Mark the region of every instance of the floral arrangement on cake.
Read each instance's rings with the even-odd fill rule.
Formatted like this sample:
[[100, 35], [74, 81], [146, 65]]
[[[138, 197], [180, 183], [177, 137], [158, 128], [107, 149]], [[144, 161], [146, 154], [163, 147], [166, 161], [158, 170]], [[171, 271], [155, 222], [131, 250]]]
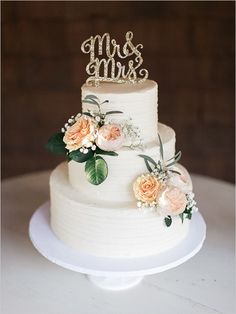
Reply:
[[85, 112], [79, 113], [75, 116], [71, 116], [60, 132], [53, 135], [47, 142], [46, 147], [50, 152], [57, 154], [66, 154], [68, 161], [73, 160], [80, 163], [85, 163], [85, 170], [88, 181], [92, 184], [97, 185], [101, 184], [107, 177], [108, 173], [108, 166], [106, 161], [100, 155], [118, 156], [117, 150], [118, 150], [123, 146], [128, 146], [131, 148], [138, 147], [142, 148], [142, 142], [138, 128], [132, 124], [131, 119], [125, 120], [126, 119], [116, 122], [109, 117], [116, 114], [121, 114], [124, 112], [118, 111], [112, 111], [102, 112], [102, 104], [109, 102], [107, 100], [100, 102], [97, 96], [93, 95], [87, 95], [82, 102], [94, 105], [94, 110], [89, 110]]
[[164, 160], [164, 154], [163, 145], [160, 137], [158, 134], [160, 149], [160, 160], [156, 161], [152, 158], [146, 155], [138, 155], [145, 160], [144, 161], [149, 172], [143, 174], [137, 178], [133, 184], [133, 189], [135, 197], [137, 200], [137, 206], [142, 210], [148, 209], [150, 210], [154, 210], [160, 215], [164, 216], [164, 221], [167, 227], [171, 225], [173, 216], [179, 216], [183, 223], [184, 219], [191, 219], [193, 212], [198, 210], [194, 199], [194, 195], [192, 192], [192, 186], [191, 179], [186, 169], [177, 163], [181, 157], [181, 152], [178, 153], [166, 162]]

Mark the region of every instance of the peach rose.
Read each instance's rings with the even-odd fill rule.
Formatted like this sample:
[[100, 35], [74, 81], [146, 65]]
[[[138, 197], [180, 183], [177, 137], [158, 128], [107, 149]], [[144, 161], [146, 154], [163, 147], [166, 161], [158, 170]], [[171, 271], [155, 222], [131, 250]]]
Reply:
[[124, 140], [124, 135], [122, 131], [121, 126], [117, 124], [106, 124], [108, 125], [103, 125], [98, 131], [98, 135], [96, 141], [97, 146], [103, 150], [108, 151], [114, 151], [118, 149], [123, 146]]
[[156, 201], [157, 197], [160, 192], [162, 188], [162, 184], [158, 181], [156, 177], [150, 174], [145, 174], [137, 178], [133, 185], [133, 189], [136, 199], [143, 202], [151, 203], [154, 201]]
[[179, 164], [176, 164], [172, 169], [180, 173], [181, 174], [178, 174], [172, 173], [170, 178], [168, 180], [168, 184], [179, 188], [182, 192], [187, 193], [192, 191], [192, 181], [190, 176], [186, 168]]
[[158, 202], [161, 209], [162, 210], [168, 215], [177, 215], [182, 213], [185, 209], [187, 202], [186, 196], [185, 195], [179, 188], [172, 186], [167, 186], [163, 191], [159, 198]]
[[73, 151], [78, 149], [82, 147], [83, 146], [87, 146], [89, 143], [94, 141], [96, 136], [96, 129], [97, 129], [95, 120], [94, 119], [84, 115], [82, 115], [76, 122], [76, 123], [69, 127], [65, 133], [63, 140], [66, 144], [66, 148], [70, 151]]

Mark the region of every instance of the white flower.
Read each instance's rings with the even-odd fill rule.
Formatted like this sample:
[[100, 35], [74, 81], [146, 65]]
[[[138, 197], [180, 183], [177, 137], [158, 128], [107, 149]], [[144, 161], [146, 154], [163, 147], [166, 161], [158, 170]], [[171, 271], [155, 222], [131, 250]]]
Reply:
[[140, 208], [142, 207], [142, 202], [138, 201], [140, 202], [137, 202], [137, 207]]

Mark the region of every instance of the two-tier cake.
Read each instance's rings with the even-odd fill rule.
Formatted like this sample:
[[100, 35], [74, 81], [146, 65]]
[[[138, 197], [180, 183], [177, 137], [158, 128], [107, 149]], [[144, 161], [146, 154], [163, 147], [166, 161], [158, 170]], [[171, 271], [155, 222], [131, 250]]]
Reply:
[[[156, 254], [172, 248], [178, 244], [187, 236], [191, 221], [192, 212], [197, 210], [193, 196], [191, 179], [186, 169], [178, 163], [181, 154], [175, 152], [175, 133], [173, 129], [158, 122], [158, 87], [156, 82], [148, 79], [146, 69], [138, 70], [143, 61], [140, 53], [141, 45], [134, 46], [132, 42], [133, 34], [129, 31], [126, 35], [126, 42], [122, 49], [107, 33], [102, 36], [91, 37], [81, 45], [83, 52], [90, 54], [90, 62], [87, 67], [90, 77], [82, 87], [82, 112], [71, 117], [60, 132], [51, 137], [47, 145], [52, 152], [65, 153], [68, 160], [57, 167], [50, 176], [51, 218], [51, 227], [57, 237], [67, 245], [76, 250], [96, 256], [125, 258], [146, 256]], [[136, 59], [125, 66], [121, 61], [132, 56]], [[107, 58], [99, 59], [99, 55], [104, 55], [104, 45]], [[120, 61], [115, 61], [115, 55], [119, 57]], [[99, 48], [96, 57], [96, 44]]]

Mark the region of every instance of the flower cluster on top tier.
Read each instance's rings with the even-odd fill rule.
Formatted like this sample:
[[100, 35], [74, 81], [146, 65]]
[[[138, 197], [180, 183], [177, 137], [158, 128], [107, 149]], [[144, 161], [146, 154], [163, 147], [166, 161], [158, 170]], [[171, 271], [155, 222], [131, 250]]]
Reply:
[[[61, 154], [66, 154], [69, 161], [72, 160], [81, 163], [85, 162], [85, 170], [88, 181], [95, 185], [101, 184], [106, 178], [108, 174], [108, 167], [106, 162], [100, 155], [118, 156], [116, 152], [118, 150], [128, 142], [130, 148], [141, 146], [140, 136], [137, 127], [132, 125], [129, 119], [129, 124], [124, 119], [119, 122], [111, 121], [110, 116], [124, 113], [120, 111], [112, 111], [102, 112], [102, 104], [107, 103], [108, 99], [101, 103], [96, 95], [88, 95], [84, 98], [83, 102], [94, 106], [94, 110], [90, 109], [86, 111], [70, 117], [63, 127], [61, 128], [61, 132], [53, 135], [49, 140], [46, 146], [52, 153]], [[127, 127], [129, 130], [127, 133]]]
[[172, 222], [172, 216], [176, 216], [179, 215], [183, 223], [185, 218], [191, 219], [193, 211], [198, 211], [192, 190], [192, 184], [191, 179], [187, 171], [184, 167], [177, 163], [181, 157], [181, 152], [179, 152], [172, 158], [165, 162], [164, 159], [164, 155], [163, 144], [159, 135], [160, 153], [160, 160], [157, 162], [149, 156], [145, 155], [138, 155], [143, 158], [149, 172], [138, 177], [133, 184], [133, 189], [135, 197], [137, 200], [137, 206], [142, 210], [155, 210], [160, 215], [164, 216], [165, 225], [170, 226]]

